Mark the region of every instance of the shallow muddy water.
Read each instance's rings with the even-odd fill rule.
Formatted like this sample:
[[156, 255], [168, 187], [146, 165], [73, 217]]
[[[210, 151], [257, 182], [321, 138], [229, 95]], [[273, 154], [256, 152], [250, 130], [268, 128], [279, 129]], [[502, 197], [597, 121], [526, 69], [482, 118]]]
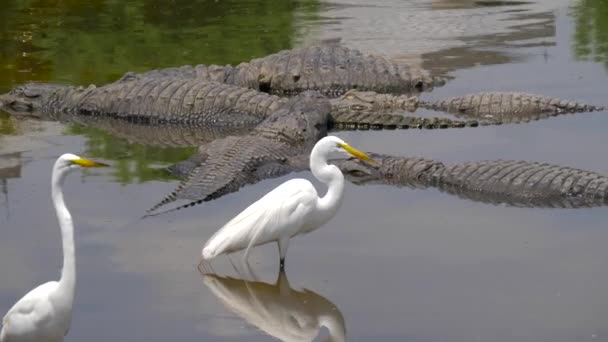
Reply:
[[[278, 259], [275, 245], [253, 249], [251, 262], [257, 281], [245, 282], [245, 270], [235, 270], [226, 257], [212, 264], [217, 275], [202, 277], [197, 268], [203, 243], [230, 218], [278, 184], [295, 176], [313, 179], [308, 171], [262, 182], [216, 200], [177, 212], [141, 220], [137, 219], [178, 184], [163, 168], [188, 157], [196, 148], [166, 148], [138, 145], [91, 128], [13, 118], [0, 112], [0, 312], [5, 313], [16, 300], [36, 285], [58, 277], [61, 261], [59, 230], [50, 200], [50, 171], [55, 158], [67, 151], [111, 162], [112, 168], [73, 173], [65, 183], [66, 200], [76, 222], [78, 284], [72, 326], [66, 341], [247, 341], [306, 340], [345, 335], [348, 341], [608, 341], [608, 289], [607, 208], [573, 209], [518, 208], [469, 201], [439, 191], [401, 188], [380, 185], [358, 186], [347, 183], [344, 203], [335, 218], [316, 232], [292, 241], [287, 261], [287, 278], [277, 279]], [[264, 1], [229, 2], [97, 1], [9, 1], [0, 10], [0, 93], [28, 80], [82, 84], [112, 82], [125, 72], [187, 64], [236, 63], [292, 47], [326, 40], [404, 60], [449, 78], [449, 83], [422, 96], [433, 99], [485, 90], [519, 90], [603, 105], [608, 104], [608, 12], [604, 1], [437, 1], [425, 0], [373, 2], [339, 0], [332, 3]], [[608, 112], [562, 116], [526, 124], [435, 131], [419, 130], [334, 132], [360, 149], [396, 155], [422, 156], [448, 162], [496, 159], [541, 161], [608, 174]]]

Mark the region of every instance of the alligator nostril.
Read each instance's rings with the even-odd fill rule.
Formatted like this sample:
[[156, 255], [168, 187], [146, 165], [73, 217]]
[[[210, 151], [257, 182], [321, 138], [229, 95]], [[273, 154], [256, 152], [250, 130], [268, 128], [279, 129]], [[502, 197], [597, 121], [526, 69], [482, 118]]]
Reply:
[[270, 93], [271, 89], [271, 83], [269, 82], [260, 82], [259, 85], [259, 90], [262, 92], [266, 93]]

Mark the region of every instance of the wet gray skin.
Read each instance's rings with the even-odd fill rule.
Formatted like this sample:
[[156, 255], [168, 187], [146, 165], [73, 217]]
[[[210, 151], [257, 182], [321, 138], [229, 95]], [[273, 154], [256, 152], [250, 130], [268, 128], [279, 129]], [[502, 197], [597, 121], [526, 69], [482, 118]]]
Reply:
[[[192, 2], [188, 4], [137, 2], [63, 2], [29, 11], [19, 2], [7, 1], [0, 10], [6, 39], [2, 41], [1, 93], [28, 81], [86, 85], [110, 83], [130, 69], [138, 72], [186, 64], [234, 64], [298, 46], [304, 41], [339, 40], [342, 45], [421, 65], [427, 70], [449, 70], [451, 82], [420, 97], [429, 101], [484, 91], [521, 91], [600, 105], [605, 104], [606, 70], [595, 28], [606, 20], [595, 2], [534, 1], [527, 5], [481, 6], [472, 1], [384, 1], [381, 5], [354, 0], [333, 6], [289, 2], [296, 9], [286, 9], [282, 2]], [[290, 249], [288, 277], [292, 287], [310, 289], [332, 302], [343, 316], [349, 341], [498, 341], [572, 342], [605, 340], [608, 311], [606, 261], [606, 208], [556, 209], [521, 208], [467, 201], [438, 190], [398, 188], [384, 184], [359, 186], [346, 182], [344, 202], [334, 220], [317, 231], [294, 241]], [[0, 176], [0, 240], [0, 310], [2, 314], [30, 288], [57, 277], [61, 260], [59, 230], [49, 196], [49, 173], [55, 158], [67, 151], [109, 162], [114, 168], [86, 173], [66, 181], [65, 198], [74, 217], [78, 274], [78, 287], [72, 327], [65, 341], [269, 341], [273, 339], [229, 309], [205, 286], [197, 268], [203, 243], [229, 219], [277, 185], [296, 176], [314, 180], [306, 171], [263, 181], [191, 209], [138, 221], [149, 205], [175, 188], [179, 181], [166, 175], [164, 169], [196, 152], [192, 149], [145, 147], [80, 125], [33, 121], [0, 115]], [[605, 151], [608, 116], [602, 111], [579, 115], [565, 115], [524, 125], [507, 125], [458, 130], [428, 131], [424, 130], [334, 133], [362, 150], [397, 156], [422, 157], [452, 165], [475, 160], [529, 160], [607, 173]], [[278, 267], [274, 245], [253, 249], [250, 260], [262, 283], [274, 284]], [[212, 264], [216, 272], [234, 278], [230, 259], [221, 257]], [[35, 27], [47, 27], [42, 38]], [[322, 327], [318, 340], [330, 334]], [[422, 110], [420, 116], [439, 115]]]

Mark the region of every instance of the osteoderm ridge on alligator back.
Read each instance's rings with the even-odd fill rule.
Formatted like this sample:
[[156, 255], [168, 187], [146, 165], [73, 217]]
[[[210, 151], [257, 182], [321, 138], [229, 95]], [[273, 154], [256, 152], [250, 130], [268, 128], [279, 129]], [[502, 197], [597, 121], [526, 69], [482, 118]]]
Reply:
[[446, 83], [442, 79], [430, 77], [425, 71], [413, 68], [406, 64], [391, 61], [384, 57], [375, 55], [366, 55], [357, 50], [345, 47], [324, 45], [322, 46], [312, 46], [285, 50], [235, 66], [200, 65], [154, 70], [140, 74], [128, 73], [120, 80], [126, 81], [138, 78], [162, 78], [167, 77], [209, 80], [245, 87], [273, 94], [291, 96], [307, 90], [318, 91], [329, 97], [338, 97], [352, 89], [385, 93], [407, 93], [428, 90]]
[[[608, 176], [589, 171], [537, 162], [496, 160], [462, 163], [449, 165], [427, 158], [390, 156], [368, 152], [377, 165], [373, 165], [354, 159], [336, 159], [331, 162], [339, 167], [349, 181], [358, 185], [371, 184], [381, 184], [419, 188], [432, 188], [473, 201], [494, 204], [504, 204], [520, 207], [540, 207], [573, 208], [601, 206], [608, 205]], [[234, 191], [248, 184], [252, 184], [264, 179], [277, 177], [291, 172], [308, 170], [307, 153], [289, 156], [279, 162], [266, 164], [269, 168], [261, 168], [259, 172], [250, 172], [248, 177], [241, 178], [233, 177], [228, 180], [229, 187], [199, 187], [209, 176], [203, 176], [206, 164], [198, 153], [188, 160], [177, 164], [171, 168], [172, 172], [179, 177], [186, 179], [164, 204], [180, 199], [192, 200], [187, 204], [164, 212], [173, 211], [217, 198]]]

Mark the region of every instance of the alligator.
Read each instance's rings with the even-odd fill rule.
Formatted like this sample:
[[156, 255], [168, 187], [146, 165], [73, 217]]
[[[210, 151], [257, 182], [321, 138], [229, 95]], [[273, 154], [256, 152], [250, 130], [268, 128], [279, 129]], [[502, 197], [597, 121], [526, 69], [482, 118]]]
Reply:
[[289, 96], [308, 90], [318, 91], [329, 97], [338, 97], [353, 89], [389, 93], [408, 93], [424, 91], [445, 84], [445, 80], [431, 77], [423, 70], [415, 70], [406, 64], [390, 61], [384, 57], [375, 55], [366, 55], [357, 50], [345, 47], [322, 45], [285, 50], [235, 66], [201, 65], [176, 67], [150, 71], [139, 74], [128, 72], [118, 82], [149, 78], [181, 78], [214, 81], [248, 88], [276, 95]]
[[[8, 93], [0, 96], [0, 102], [4, 109], [16, 115], [47, 115], [65, 112], [87, 116], [104, 116], [144, 125], [184, 125], [188, 127], [221, 128], [226, 130], [251, 127], [259, 123], [286, 103], [288, 99], [222, 83], [168, 77], [164, 78], [146, 78], [109, 84], [101, 87], [76, 87], [54, 84], [31, 83], [16, 87]], [[499, 92], [474, 94], [431, 102], [405, 95], [380, 94], [373, 92], [350, 91], [340, 97], [328, 99], [332, 110], [327, 125], [341, 129], [351, 129], [440, 128], [491, 125], [532, 120], [568, 112], [596, 111], [604, 108], [531, 94]], [[441, 118], [417, 118], [383, 112], [415, 111], [418, 106], [426, 108], [441, 109], [468, 118], [464, 122]]]
[[481, 92], [429, 102], [420, 100], [419, 107], [451, 113], [458, 117], [463, 117], [481, 119], [491, 119], [503, 123], [517, 123], [540, 119], [561, 114], [583, 112], [603, 111], [604, 107], [589, 105], [574, 101], [570, 101], [539, 95], [516, 92]]
[[[603, 206], [608, 205], [608, 176], [589, 171], [537, 162], [497, 160], [470, 162], [447, 165], [439, 161], [417, 157], [405, 157], [385, 155], [371, 152], [366, 152], [378, 165], [358, 161], [353, 158], [332, 160], [331, 163], [339, 167], [347, 180], [357, 185], [380, 184], [421, 189], [432, 188], [470, 200], [478, 202], [519, 207], [574, 208]], [[228, 193], [228, 191], [212, 191], [210, 187], [189, 192], [184, 186], [180, 198], [194, 201], [182, 207], [204, 202]], [[179, 178], [192, 178], [192, 170], [204, 161], [196, 154], [189, 159], [169, 167], [169, 171]], [[308, 153], [287, 158], [282, 165], [291, 172], [308, 171]], [[248, 179], [248, 184], [277, 176], [277, 174], [257, 172]], [[233, 191], [245, 185], [240, 179], [232, 178], [230, 187]]]
[[[40, 117], [67, 113], [90, 117], [101, 116], [144, 125], [183, 125], [190, 127], [242, 128], [255, 126], [289, 102], [289, 98], [284, 98], [244, 88], [221, 83], [174, 78], [161, 79], [151, 78], [110, 84], [103, 86], [76, 87], [57, 84], [29, 83], [15, 88], [7, 94], [0, 95], [0, 102], [3, 109], [15, 115]], [[319, 99], [329, 103], [331, 109], [327, 124], [341, 127], [374, 128], [440, 128], [474, 126], [480, 125], [478, 120], [456, 121], [443, 118], [416, 118], [393, 114], [378, 114], [383, 111], [415, 111], [418, 102], [417, 98], [404, 95], [396, 96], [371, 92], [352, 91], [339, 98]]]

